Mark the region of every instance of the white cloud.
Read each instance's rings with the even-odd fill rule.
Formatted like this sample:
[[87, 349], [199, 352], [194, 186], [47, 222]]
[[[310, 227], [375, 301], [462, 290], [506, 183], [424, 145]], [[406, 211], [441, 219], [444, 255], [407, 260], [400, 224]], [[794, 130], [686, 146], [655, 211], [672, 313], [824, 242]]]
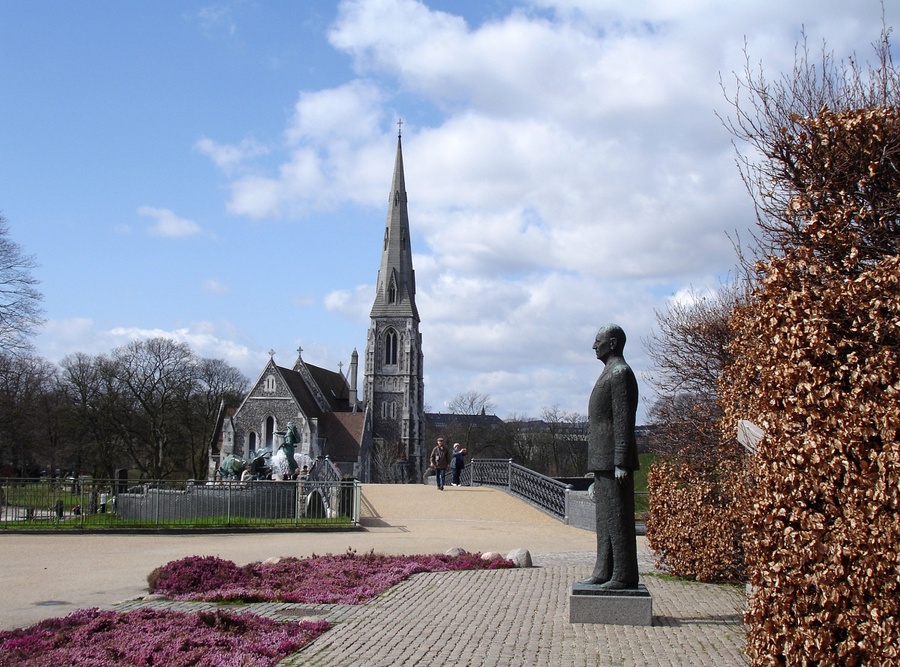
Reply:
[[371, 82], [357, 80], [336, 88], [317, 91], [302, 92], [295, 106], [294, 114], [284, 134], [291, 145], [311, 140], [318, 145], [327, 145], [334, 143], [349, 144], [356, 141], [371, 139], [372, 128], [377, 127], [383, 116], [381, 106], [384, 96], [380, 89]]
[[[714, 284], [736, 261], [728, 233], [754, 226], [753, 210], [733, 162], [731, 139], [714, 113], [728, 110], [718, 83], [743, 66], [744, 37], [749, 40], [751, 59], [761, 58], [772, 71], [785, 71], [804, 22], [813, 43], [825, 36], [840, 54], [853, 44], [868, 45], [879, 30], [879, 3], [867, 0], [864, 11], [835, 0], [774, 4], [763, 9], [749, 0], [623, 3], [611, 0], [533, 0], [479, 26], [415, 0], [346, 0], [328, 36], [333, 47], [352, 57], [357, 77], [323, 89], [302, 91], [286, 124], [276, 162], [231, 180], [228, 211], [252, 218], [309, 218], [309, 213], [347, 202], [382, 207], [391, 157], [394, 118], [408, 119], [403, 139], [429, 403], [436, 410], [457, 393], [471, 388], [493, 394], [499, 413], [536, 413], [535, 405], [581, 411], [599, 367], [590, 349], [597, 327], [615, 320], [630, 334], [626, 356], [640, 374], [650, 366], [640, 342], [654, 327], [654, 309], [691, 284]], [[347, 289], [337, 284], [323, 304], [364, 331], [372, 298], [371, 285]], [[643, 385], [644, 409], [653, 400], [650, 388]], [[215, 144], [206, 153], [216, 160]]]
[[311, 211], [328, 209], [345, 200], [370, 204], [383, 198], [385, 172], [381, 166], [390, 144], [376, 131], [385, 114], [379, 89], [365, 81], [355, 81], [333, 89], [301, 93], [291, 118], [285, 128], [284, 159], [277, 168], [277, 174], [253, 173], [238, 178], [231, 183], [231, 196], [227, 205], [229, 213], [255, 218], [306, 217]]
[[208, 279], [203, 282], [202, 288], [205, 292], [213, 294], [227, 294], [231, 290], [228, 286], [215, 279]]
[[233, 2], [205, 6], [198, 10], [194, 15], [205, 35], [211, 37], [223, 32], [230, 37], [235, 35], [237, 31], [237, 24], [234, 17], [234, 12], [237, 4]]
[[352, 290], [334, 290], [328, 293], [323, 301], [327, 310], [339, 313], [350, 320], [356, 322], [368, 322], [375, 293], [375, 285], [358, 285]]
[[256, 157], [268, 154], [271, 150], [254, 139], [246, 138], [240, 141], [237, 145], [221, 144], [207, 137], [202, 137], [193, 144], [195, 150], [211, 159], [217, 167], [221, 169], [227, 174], [232, 174], [249, 160]]
[[158, 208], [147, 206], [141, 206], [138, 210], [138, 215], [151, 218], [156, 221], [148, 230], [151, 235], [176, 238], [194, 235], [202, 231], [200, 226], [195, 222], [191, 220], [180, 218], [169, 209]]
[[196, 322], [186, 326], [169, 329], [131, 326], [102, 327], [89, 318], [70, 318], [62, 320], [48, 320], [38, 338], [38, 347], [45, 358], [58, 363], [65, 355], [80, 352], [93, 355], [108, 354], [116, 348], [135, 340], [144, 340], [157, 337], [162, 337], [188, 344], [195, 353], [202, 357], [223, 359], [243, 372], [252, 379], [256, 377], [268, 357], [261, 351], [237, 341], [242, 336], [228, 323]]

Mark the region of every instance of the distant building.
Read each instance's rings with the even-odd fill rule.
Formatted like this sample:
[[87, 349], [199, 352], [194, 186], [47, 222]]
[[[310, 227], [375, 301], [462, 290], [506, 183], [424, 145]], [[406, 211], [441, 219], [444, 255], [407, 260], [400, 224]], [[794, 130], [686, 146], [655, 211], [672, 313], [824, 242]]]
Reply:
[[504, 423], [497, 415], [488, 415], [483, 410], [481, 414], [471, 415], [448, 413], [426, 413], [426, 441], [429, 454], [438, 437], [444, 437], [448, 447], [452, 447], [455, 442], [459, 442], [463, 448], [467, 448], [469, 457], [479, 456], [483, 458], [493, 458], [504, 455], [496, 450]]

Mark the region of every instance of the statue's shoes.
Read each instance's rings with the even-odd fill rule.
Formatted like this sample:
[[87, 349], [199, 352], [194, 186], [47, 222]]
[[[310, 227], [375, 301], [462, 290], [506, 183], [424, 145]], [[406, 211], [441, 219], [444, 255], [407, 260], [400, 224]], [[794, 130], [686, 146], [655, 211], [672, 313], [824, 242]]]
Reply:
[[602, 585], [606, 584], [610, 580], [606, 579], [592, 576], [578, 581], [577, 583], [585, 585]]
[[614, 580], [610, 580], [600, 585], [600, 588], [608, 590], [618, 590], [637, 589], [637, 582], [632, 583], [628, 583]]

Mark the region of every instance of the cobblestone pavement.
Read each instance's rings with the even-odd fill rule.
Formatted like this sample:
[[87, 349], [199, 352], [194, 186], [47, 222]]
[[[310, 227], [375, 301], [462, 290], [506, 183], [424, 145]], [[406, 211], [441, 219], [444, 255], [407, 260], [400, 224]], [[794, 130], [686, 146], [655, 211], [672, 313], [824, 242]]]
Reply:
[[243, 604], [231, 607], [234, 611], [255, 613], [278, 620], [327, 619], [336, 626], [300, 652], [284, 660], [282, 667], [411, 665], [534, 666], [729, 666], [748, 664], [743, 655], [745, 641], [741, 618], [745, 597], [741, 588], [682, 582], [658, 575], [645, 537], [638, 537], [640, 572], [653, 597], [654, 625], [639, 627], [569, 623], [569, 597], [572, 584], [590, 573], [594, 563], [595, 536], [589, 531], [565, 525], [501, 491], [483, 487], [449, 488], [444, 494], [420, 485], [363, 485], [363, 530], [339, 532], [185, 535], [3, 535], [0, 541], [0, 587], [4, 592], [0, 628], [19, 627], [88, 606], [124, 611], [145, 606], [186, 610], [230, 608], [226, 605], [146, 599], [146, 574], [165, 562], [190, 555], [215, 555], [242, 564], [267, 558], [343, 552], [347, 549], [399, 554], [440, 553], [452, 547], [504, 553], [522, 545], [530, 550], [536, 567], [527, 569], [418, 574], [364, 605]]
[[[743, 652], [745, 641], [741, 618], [745, 599], [741, 588], [679, 581], [649, 572], [650, 554], [642, 554], [642, 579], [653, 596], [653, 626], [641, 627], [569, 623], [569, 596], [572, 582], [588, 574], [593, 564], [593, 553], [583, 552], [534, 554], [535, 567], [526, 569], [418, 574], [364, 605], [309, 605], [272, 603], [235, 606], [235, 610], [255, 613], [280, 620], [327, 619], [336, 626], [300, 652], [282, 661], [282, 667], [319, 666], [389, 666], [398, 665], [525, 666], [707, 666], [724, 667], [748, 664]], [[218, 604], [137, 600], [114, 606], [121, 611], [147, 605], [185, 610], [224, 608]]]

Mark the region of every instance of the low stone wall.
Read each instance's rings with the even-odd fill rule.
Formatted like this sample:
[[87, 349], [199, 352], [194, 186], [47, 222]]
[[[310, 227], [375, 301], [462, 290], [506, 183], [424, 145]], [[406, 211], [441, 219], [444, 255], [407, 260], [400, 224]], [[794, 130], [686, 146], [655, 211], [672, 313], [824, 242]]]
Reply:
[[594, 531], [596, 526], [595, 502], [589, 498], [587, 491], [569, 491], [568, 498], [568, 524], [583, 529]]

